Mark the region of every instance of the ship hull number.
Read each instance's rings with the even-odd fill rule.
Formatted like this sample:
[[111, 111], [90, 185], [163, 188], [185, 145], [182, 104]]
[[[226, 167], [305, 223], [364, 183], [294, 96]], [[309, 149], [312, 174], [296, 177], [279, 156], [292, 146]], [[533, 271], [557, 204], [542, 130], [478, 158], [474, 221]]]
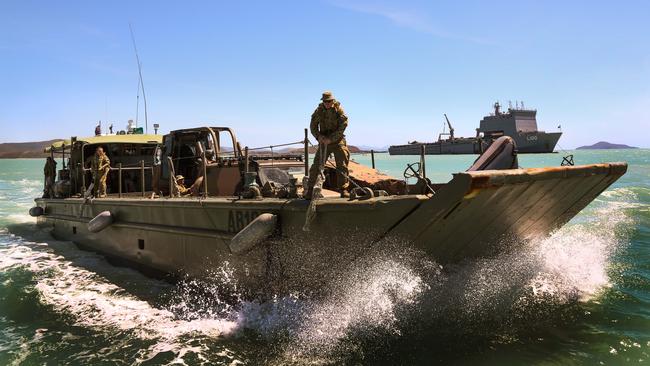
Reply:
[[236, 233], [240, 231], [262, 213], [261, 211], [241, 210], [230, 210], [228, 220], [228, 232], [232, 233]]

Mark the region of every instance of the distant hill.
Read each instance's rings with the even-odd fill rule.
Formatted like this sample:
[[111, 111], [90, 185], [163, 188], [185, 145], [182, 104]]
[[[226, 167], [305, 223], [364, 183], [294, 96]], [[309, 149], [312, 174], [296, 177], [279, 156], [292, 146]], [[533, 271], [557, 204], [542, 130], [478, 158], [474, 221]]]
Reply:
[[60, 141], [60, 138], [55, 140], [33, 142], [13, 143], [0, 143], [0, 158], [43, 158], [49, 155], [43, 152], [45, 147], [50, 146], [53, 142]]
[[390, 146], [380, 146], [382, 147], [375, 146], [361, 145], [356, 146], [362, 151], [365, 152], [369, 152], [372, 150], [374, 150], [376, 152], [387, 152], [389, 147]]
[[[23, 158], [44, 158], [50, 155], [43, 152], [46, 147], [50, 146], [53, 142], [60, 141], [60, 139], [51, 140], [34, 142], [10, 143], [0, 143], [0, 159]], [[286, 154], [303, 154], [303, 147], [294, 148], [275, 150], [275, 153]], [[369, 152], [369, 150], [359, 148], [352, 145], [348, 145], [349, 153], [358, 153]], [[271, 150], [261, 150], [254, 152], [258, 154], [270, 154]], [[309, 149], [310, 154], [314, 154], [316, 151], [316, 146], [311, 146]], [[229, 151], [225, 147], [224, 150]]]
[[[293, 154], [303, 154], [304, 152], [304, 147], [299, 147], [301, 148], [291, 148], [278, 151], [278, 152], [282, 153]], [[352, 145], [348, 145], [348, 150], [352, 153], [358, 153], [365, 152], [365, 151], [357, 147]], [[314, 154], [316, 152], [317, 146], [310, 146], [309, 148], [309, 152], [310, 154]], [[270, 151], [266, 150], [263, 151], [266, 153], [270, 153]]]
[[633, 147], [623, 144], [615, 144], [603, 141], [601, 141], [589, 146], [582, 146], [577, 148], [577, 150], [596, 149], [637, 149], [637, 147]]

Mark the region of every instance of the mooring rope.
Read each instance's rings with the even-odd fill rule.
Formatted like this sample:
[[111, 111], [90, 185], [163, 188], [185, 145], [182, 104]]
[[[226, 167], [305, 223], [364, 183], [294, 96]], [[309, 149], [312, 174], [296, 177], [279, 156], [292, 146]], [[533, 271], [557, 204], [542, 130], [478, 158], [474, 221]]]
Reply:
[[323, 144], [319, 144], [318, 149], [321, 154], [319, 162], [318, 160], [319, 168], [319, 172], [313, 187], [311, 187], [311, 199], [308, 207], [306, 213], [305, 219], [305, 223], [303, 227], [303, 231], [310, 231], [310, 226], [316, 216], [316, 200], [322, 198], [321, 189], [322, 191], [322, 185], [325, 178], [324, 175], [325, 164], [327, 160], [327, 145]]

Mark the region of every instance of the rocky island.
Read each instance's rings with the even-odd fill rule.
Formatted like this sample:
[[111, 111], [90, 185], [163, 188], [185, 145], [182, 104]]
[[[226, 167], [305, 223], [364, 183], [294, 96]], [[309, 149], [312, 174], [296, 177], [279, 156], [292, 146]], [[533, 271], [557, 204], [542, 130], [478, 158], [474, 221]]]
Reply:
[[637, 147], [634, 147], [623, 144], [616, 144], [603, 141], [601, 141], [591, 145], [578, 147], [577, 150], [599, 149], [637, 149]]

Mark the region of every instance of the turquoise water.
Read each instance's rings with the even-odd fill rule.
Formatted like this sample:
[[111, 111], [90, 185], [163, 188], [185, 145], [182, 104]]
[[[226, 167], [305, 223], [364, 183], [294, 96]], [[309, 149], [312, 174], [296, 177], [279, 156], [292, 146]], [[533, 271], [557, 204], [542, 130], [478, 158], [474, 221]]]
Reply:
[[[314, 299], [304, 296], [280, 296], [263, 304], [237, 299], [237, 284], [230, 280], [228, 267], [216, 268], [212, 281], [171, 284], [146, 277], [132, 270], [113, 266], [98, 255], [77, 249], [72, 243], [53, 240], [47, 231], [37, 229], [27, 212], [42, 189], [42, 160], [0, 160], [0, 364], [32, 365], [53, 364], [235, 364], [460, 364], [485, 365], [524, 364], [593, 365], [650, 364], [650, 150], [574, 151], [577, 164], [611, 161], [628, 161], [628, 173], [562, 229], [550, 237], [514, 253], [441, 271], [439, 265], [417, 255], [380, 248], [370, 251], [367, 258], [340, 275], [329, 297]], [[434, 181], [443, 182], [472, 163], [473, 156], [428, 156], [426, 173]], [[399, 178], [407, 162], [414, 162], [418, 157], [393, 157], [377, 154], [377, 168]], [[520, 164], [525, 167], [558, 166], [561, 154], [520, 155]], [[355, 155], [354, 160], [370, 164], [370, 155]], [[226, 287], [231, 290], [227, 300], [216, 293]]]

